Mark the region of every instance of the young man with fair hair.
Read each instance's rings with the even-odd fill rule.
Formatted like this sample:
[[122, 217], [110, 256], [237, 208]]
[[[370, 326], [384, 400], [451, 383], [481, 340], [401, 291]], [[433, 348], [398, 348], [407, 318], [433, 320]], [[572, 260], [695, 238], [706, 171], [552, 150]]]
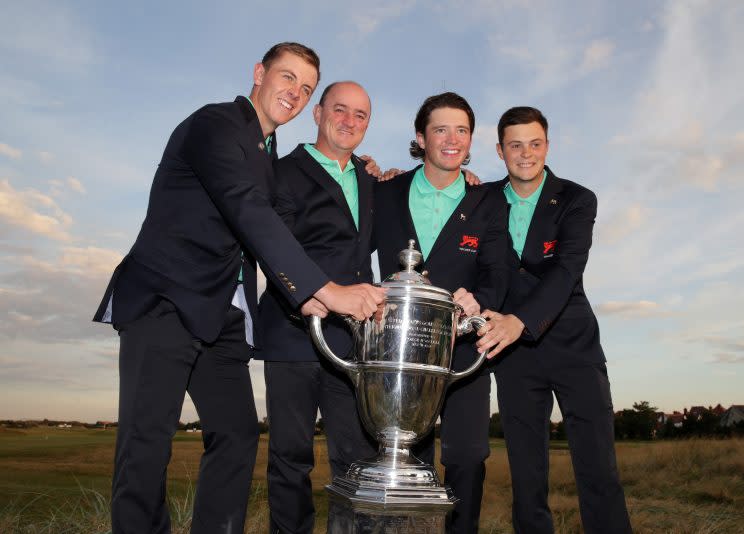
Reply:
[[153, 180], [147, 213], [135, 244], [115, 271], [94, 320], [113, 323], [120, 336], [120, 387], [118, 428], [112, 494], [112, 529], [114, 534], [170, 533], [170, 523], [165, 496], [167, 465], [186, 390], [194, 402], [202, 424], [204, 449], [195, 496], [191, 533], [242, 533], [258, 441], [258, 426], [248, 366], [254, 346], [261, 346], [253, 328], [256, 315], [256, 261], [292, 306], [298, 308], [313, 297], [329, 309], [362, 319], [372, 314], [382, 299], [382, 290], [363, 283], [345, 287], [336, 285], [306, 254], [272, 208], [270, 194], [276, 148], [275, 130], [296, 116], [308, 102], [319, 80], [319, 59], [313, 50], [297, 43], [281, 43], [271, 48], [254, 68], [251, 98], [239, 96], [234, 102], [208, 105], [191, 114], [173, 131]]

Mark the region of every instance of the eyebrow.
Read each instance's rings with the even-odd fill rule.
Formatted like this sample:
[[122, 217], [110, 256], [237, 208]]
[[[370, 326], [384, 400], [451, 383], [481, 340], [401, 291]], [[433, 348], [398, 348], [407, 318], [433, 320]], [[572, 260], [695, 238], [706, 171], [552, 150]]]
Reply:
[[511, 140], [506, 142], [507, 144], [518, 143], [524, 143], [524, 142], [528, 143], [532, 143], [538, 141], [543, 142], [547, 140], [543, 138], [535, 138], [528, 141], [518, 140]]
[[[444, 124], [431, 124], [427, 127], [435, 128], [433, 129], [444, 127], [448, 127], [452, 125]], [[468, 130], [470, 130], [470, 129], [469, 125], [463, 125], [455, 125], [452, 127], [459, 128], [464, 128]]]
[[[367, 111], [360, 108], [352, 108], [352, 112], [357, 113], [361, 113], [365, 115], [366, 117], [369, 113]], [[333, 107], [341, 107], [345, 109], [349, 109], [349, 106], [345, 104], [341, 103], [335, 103], [334, 102]]]

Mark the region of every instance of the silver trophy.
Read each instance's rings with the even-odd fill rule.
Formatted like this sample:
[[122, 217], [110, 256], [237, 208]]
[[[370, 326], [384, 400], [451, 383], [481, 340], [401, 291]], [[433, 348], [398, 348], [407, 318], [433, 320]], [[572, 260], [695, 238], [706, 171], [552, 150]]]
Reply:
[[454, 303], [451, 292], [431, 285], [426, 276], [413, 270], [422, 258], [412, 239], [399, 256], [404, 270], [389, 277], [381, 284], [387, 291], [385, 300], [372, 318], [365, 321], [347, 320], [353, 332], [355, 360], [348, 361], [338, 357], [325, 342], [319, 317], [311, 317], [311, 336], [318, 349], [335, 365], [348, 374], [356, 388], [359, 414], [368, 432], [379, 441], [378, 457], [353, 463], [344, 477], [336, 477], [327, 489], [331, 496], [351, 501], [355, 509], [364, 508], [418, 512], [437, 510], [446, 514], [457, 500], [449, 488], [442, 485], [434, 467], [424, 463], [411, 453], [411, 446], [431, 431], [441, 410], [446, 389], [450, 384], [475, 372], [485, 359], [484, 351], [469, 368], [459, 373], [450, 370], [456, 336], [467, 333], [484, 325], [487, 321], [481, 316], [462, 317], [463, 309]]

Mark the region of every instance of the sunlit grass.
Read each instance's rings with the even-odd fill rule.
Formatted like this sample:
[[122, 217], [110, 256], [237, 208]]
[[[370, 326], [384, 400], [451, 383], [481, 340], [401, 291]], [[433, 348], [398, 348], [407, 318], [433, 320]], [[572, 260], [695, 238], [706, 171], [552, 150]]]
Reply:
[[[0, 430], [0, 534], [102, 534], [110, 531], [109, 520], [110, 479], [115, 431], [38, 428], [20, 431]], [[617, 444], [619, 468], [635, 533], [738, 533], [744, 531], [744, 440], [691, 440], [662, 442], [622, 442]], [[189, 530], [201, 440], [198, 434], [179, 433], [169, 468], [169, 500], [174, 534], [186, 534]], [[511, 497], [508, 464], [502, 440], [493, 440], [488, 461], [480, 532], [511, 533]], [[566, 443], [555, 443], [551, 450], [550, 503], [558, 533], [581, 532], [578, 502]], [[266, 493], [267, 437], [262, 435], [248, 510], [246, 533], [267, 532], [269, 519]], [[323, 488], [330, 478], [324, 438], [316, 439], [316, 468], [312, 475], [317, 513], [316, 532], [324, 532], [328, 505]]]

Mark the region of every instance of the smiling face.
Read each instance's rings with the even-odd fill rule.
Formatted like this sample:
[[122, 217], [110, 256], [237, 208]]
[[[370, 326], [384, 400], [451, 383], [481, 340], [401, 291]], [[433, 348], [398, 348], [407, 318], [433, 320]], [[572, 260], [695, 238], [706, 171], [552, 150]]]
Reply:
[[267, 69], [261, 62], [254, 66], [254, 86], [251, 97], [264, 133], [271, 133], [279, 126], [294, 118], [307, 104], [318, 82], [318, 72], [316, 68], [301, 57], [290, 52], [285, 52], [273, 61]]
[[497, 150], [500, 158], [505, 162], [513, 187], [525, 190], [535, 190], [541, 182], [549, 145], [545, 131], [537, 121], [524, 124], [513, 125], [505, 128], [501, 144], [497, 145]]
[[449, 172], [459, 170], [464, 161], [467, 157], [471, 146], [472, 136], [468, 114], [460, 109], [444, 107], [432, 110], [424, 132], [416, 132], [416, 140], [420, 147], [425, 151], [424, 160], [427, 169]]
[[328, 157], [337, 160], [347, 159], [362, 141], [369, 124], [371, 109], [370, 100], [365, 90], [355, 83], [339, 82], [332, 87], [325, 96], [323, 103], [315, 106], [313, 110], [314, 119], [318, 127], [318, 135], [316, 143], [316, 148]]

